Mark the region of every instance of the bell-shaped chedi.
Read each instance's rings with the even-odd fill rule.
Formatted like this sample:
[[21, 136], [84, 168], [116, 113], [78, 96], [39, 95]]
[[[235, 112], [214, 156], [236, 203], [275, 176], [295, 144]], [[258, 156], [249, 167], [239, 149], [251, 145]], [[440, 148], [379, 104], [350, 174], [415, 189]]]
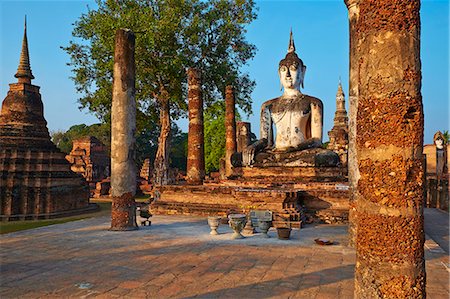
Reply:
[[348, 144], [348, 119], [347, 112], [345, 108], [345, 97], [340, 80], [339, 81], [338, 89], [336, 95], [336, 110], [334, 120], [334, 126], [328, 133], [330, 141], [327, 148], [334, 151], [339, 155], [340, 161], [343, 166], [347, 166]]
[[15, 77], [19, 79], [17, 83], [10, 84], [10, 89], [2, 104], [0, 115], [0, 198], [1, 202], [0, 211], [2, 220], [23, 219], [46, 217], [50, 217], [67, 212], [87, 208], [89, 204], [89, 191], [85, 181], [70, 170], [70, 165], [65, 159], [65, 155], [51, 142], [46, 121], [43, 114], [43, 105], [39, 91], [39, 87], [31, 84], [31, 80], [35, 78], [31, 72], [25, 23], [24, 34], [19, 66]]

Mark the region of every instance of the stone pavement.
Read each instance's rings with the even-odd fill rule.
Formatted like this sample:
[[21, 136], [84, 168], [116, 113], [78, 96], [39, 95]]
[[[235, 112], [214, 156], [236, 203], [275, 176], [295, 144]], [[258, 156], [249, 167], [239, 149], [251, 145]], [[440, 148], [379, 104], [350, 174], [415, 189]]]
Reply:
[[425, 230], [426, 234], [430, 236], [448, 255], [449, 253], [449, 241], [450, 243], [449, 234], [449, 214], [441, 210], [434, 208], [424, 208], [425, 226]]
[[[126, 232], [112, 232], [107, 230], [110, 224], [108, 217], [89, 219], [9, 234], [1, 236], [0, 257], [1, 265], [0, 298], [65, 298], [69, 297], [84, 298], [88, 297], [109, 298], [119, 297], [132, 298], [195, 298], [353, 298], [353, 273], [356, 251], [346, 246], [346, 226], [317, 225], [293, 231], [292, 240], [284, 241], [276, 239], [274, 230], [268, 233], [273, 237], [265, 240], [257, 234], [242, 240], [230, 240], [231, 229], [224, 225], [219, 226], [220, 236], [211, 236], [205, 218], [180, 216], [154, 216], [152, 227], [144, 227], [138, 231]], [[448, 255], [431, 239], [427, 237], [426, 244], [427, 290], [428, 298], [449, 298], [449, 289]], [[326, 238], [337, 241], [337, 246], [317, 246], [312, 239], [317, 237]]]

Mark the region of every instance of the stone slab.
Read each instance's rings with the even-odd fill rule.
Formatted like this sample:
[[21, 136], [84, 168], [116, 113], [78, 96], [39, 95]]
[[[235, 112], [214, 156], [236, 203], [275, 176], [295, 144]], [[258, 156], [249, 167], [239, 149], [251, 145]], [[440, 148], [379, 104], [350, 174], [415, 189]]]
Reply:
[[[347, 225], [311, 225], [299, 230], [293, 230], [292, 239], [287, 241], [278, 240], [273, 229], [268, 232], [272, 238], [262, 239], [259, 233], [241, 240], [230, 240], [231, 229], [223, 224], [219, 228], [220, 236], [210, 236], [206, 217], [168, 216], [155, 215], [151, 227], [144, 227], [137, 231], [125, 232], [109, 232], [109, 217], [95, 218], [23, 231], [0, 236], [0, 257], [1, 265], [0, 298], [27, 297], [31, 298], [44, 297], [65, 298], [84, 297], [107, 298], [122, 296], [133, 298], [187, 298], [191, 297], [210, 298], [218, 297], [233, 298], [352, 298], [353, 290], [355, 251], [346, 246]], [[441, 262], [448, 260], [448, 255], [442, 252], [433, 252], [425, 246], [426, 257], [428, 298], [449, 298], [448, 271]], [[326, 238], [339, 242], [337, 246], [318, 246], [313, 241], [316, 237]], [[431, 245], [434, 241], [428, 237], [426, 245]]]

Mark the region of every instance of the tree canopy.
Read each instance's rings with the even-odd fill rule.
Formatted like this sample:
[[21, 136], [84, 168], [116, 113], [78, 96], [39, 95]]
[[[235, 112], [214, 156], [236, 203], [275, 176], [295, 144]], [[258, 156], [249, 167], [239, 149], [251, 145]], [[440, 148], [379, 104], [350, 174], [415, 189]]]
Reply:
[[162, 87], [168, 92], [170, 99], [170, 115], [175, 119], [186, 113], [186, 77], [185, 70], [189, 67], [198, 67], [202, 74], [203, 89], [206, 106], [222, 98], [226, 85], [230, 84], [235, 85], [237, 104], [246, 113], [251, 113], [251, 100], [250, 95], [255, 83], [239, 69], [254, 56], [255, 46], [245, 40], [245, 26], [256, 18], [253, 0], [214, 0], [210, 1], [188, 0], [109, 0], [103, 1], [97, 0], [98, 8], [80, 16], [74, 25], [73, 35], [75, 39], [67, 46], [62, 48], [70, 55], [73, 77], [77, 91], [81, 93], [80, 103], [82, 108], [87, 108], [104, 122], [109, 122], [111, 105], [114, 40], [115, 29], [128, 28], [136, 32], [136, 95], [138, 111], [137, 128], [139, 132], [151, 122], [157, 122], [157, 99]]
[[204, 114], [204, 136], [205, 158], [205, 172], [208, 174], [213, 171], [219, 170], [220, 163], [220, 159], [225, 156], [225, 144], [226, 140], [225, 131], [225, 106], [223, 102], [219, 102], [207, 108]]
[[[67, 154], [73, 149], [73, 140], [75, 140], [87, 136], [93, 136], [100, 140], [108, 148], [108, 156], [110, 153], [110, 147], [111, 141], [110, 130], [110, 126], [103, 124], [95, 124], [91, 125], [81, 124], [71, 126], [66, 132], [60, 130], [51, 132], [52, 142], [63, 152]], [[157, 138], [158, 128], [143, 129], [136, 137], [136, 165], [139, 169], [146, 158], [154, 158], [157, 146]], [[172, 127], [173, 136], [169, 154], [171, 167], [177, 168], [181, 170], [186, 170], [187, 140], [187, 133], [182, 133], [175, 123]]]
[[106, 125], [102, 124], [94, 124], [89, 126], [85, 124], [80, 124], [71, 126], [66, 132], [62, 131], [55, 131], [51, 133], [52, 142], [63, 152], [67, 154], [72, 150], [73, 144], [73, 140], [86, 136], [93, 136], [100, 140], [104, 144], [109, 148], [110, 146], [110, 127]]
[[193, 67], [199, 69], [202, 76], [203, 99], [206, 107], [224, 98], [225, 87], [230, 84], [234, 86], [237, 105], [247, 114], [251, 114], [251, 100], [250, 96], [255, 84], [241, 69], [254, 55], [256, 48], [245, 39], [246, 26], [256, 18], [255, 5], [253, 0], [213, 0], [209, 1], [189, 0], [97, 0], [97, 9], [82, 15], [74, 25], [73, 35], [75, 39], [64, 50], [70, 55], [73, 77], [77, 90], [82, 95], [79, 101], [82, 108], [87, 108], [107, 124], [110, 120], [112, 85], [114, 40], [115, 31], [120, 28], [128, 28], [136, 33], [136, 78], [137, 128], [138, 134], [155, 123], [160, 123], [158, 146], [155, 169], [162, 169], [160, 173], [167, 173], [170, 131], [170, 118], [175, 119], [186, 114], [187, 106], [186, 100], [187, 88], [186, 68]]

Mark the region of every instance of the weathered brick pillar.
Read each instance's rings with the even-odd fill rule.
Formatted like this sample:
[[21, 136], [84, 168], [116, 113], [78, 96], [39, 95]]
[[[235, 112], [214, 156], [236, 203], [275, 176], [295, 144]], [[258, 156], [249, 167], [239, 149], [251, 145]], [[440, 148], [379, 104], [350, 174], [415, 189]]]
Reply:
[[348, 163], [347, 161], [350, 191], [349, 218], [349, 246], [354, 246], [356, 237], [356, 214], [357, 186], [357, 182], [359, 178], [359, 172], [356, 154], [356, 115], [358, 107], [358, 69], [357, 46], [359, 39], [357, 38], [356, 25], [359, 15], [359, 0], [345, 0], [348, 9], [349, 27], [349, 99], [349, 128]]
[[201, 91], [201, 80], [199, 71], [194, 68], [189, 68], [187, 72], [188, 78], [188, 108], [189, 116], [188, 139], [187, 170], [187, 183], [193, 185], [198, 185], [202, 184], [205, 176], [204, 140], [203, 108], [203, 101]]
[[135, 93], [135, 61], [134, 57], [135, 45], [135, 36], [133, 32], [127, 29], [117, 29], [115, 37], [114, 70], [112, 105], [111, 116], [111, 189], [112, 200], [111, 223], [111, 230], [118, 231], [138, 229], [135, 218], [135, 205], [134, 196], [136, 192], [136, 183], [135, 146], [136, 114]]
[[235, 153], [237, 149], [236, 132], [235, 107], [235, 103], [234, 90], [232, 86], [226, 86], [225, 109], [225, 118], [226, 140], [225, 168], [225, 176], [230, 177], [233, 173], [233, 168], [231, 162], [231, 156]]
[[250, 137], [251, 133], [251, 126], [250, 122], [236, 122], [237, 146], [237, 152], [242, 153], [245, 148], [249, 145], [250, 145], [251, 139]]
[[359, 18], [355, 21], [358, 40], [358, 69], [359, 75], [356, 141], [357, 160], [360, 176], [357, 185], [359, 196], [357, 200], [357, 228], [356, 249], [355, 298], [425, 298], [425, 280], [423, 210], [423, 112], [421, 91], [420, 32], [420, 1], [359, 0]]

